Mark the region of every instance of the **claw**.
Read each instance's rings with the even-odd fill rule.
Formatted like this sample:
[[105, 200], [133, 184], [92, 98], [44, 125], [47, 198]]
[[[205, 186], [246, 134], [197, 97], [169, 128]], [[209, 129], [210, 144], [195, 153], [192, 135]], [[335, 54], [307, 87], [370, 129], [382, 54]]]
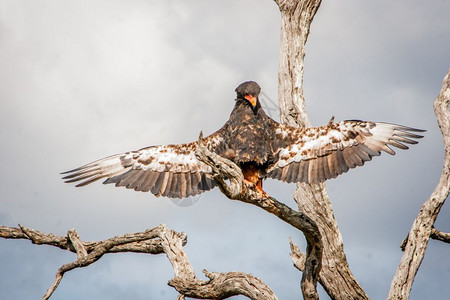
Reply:
[[249, 187], [255, 187], [255, 185], [252, 181], [248, 180], [245, 178], [244, 179], [244, 184]]
[[244, 180], [244, 184], [248, 187], [257, 191], [259, 195], [259, 199], [267, 198], [271, 198], [270, 197], [262, 188], [262, 180], [263, 179], [259, 178], [258, 172], [259, 173], [258, 169], [254, 166], [250, 166], [244, 169], [243, 170]]
[[251, 181], [244, 178], [244, 184], [248, 187], [252, 189], [256, 189], [259, 195], [259, 199], [268, 198], [270, 198], [269, 194], [266, 193], [262, 188], [262, 180], [260, 179], [255, 183]]

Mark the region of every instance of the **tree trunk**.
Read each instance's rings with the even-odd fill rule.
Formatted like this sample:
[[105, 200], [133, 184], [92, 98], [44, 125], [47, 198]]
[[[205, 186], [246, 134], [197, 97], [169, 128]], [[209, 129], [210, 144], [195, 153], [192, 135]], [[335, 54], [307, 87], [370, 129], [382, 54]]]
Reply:
[[[284, 1], [278, 0], [277, 3], [281, 12], [281, 34], [278, 81], [279, 85], [279, 102], [282, 122], [293, 126], [306, 127], [310, 126], [310, 122], [306, 113], [303, 89], [303, 77], [305, 46], [310, 29], [311, 23], [320, 5], [321, 0], [308, 0], [302, 1], [288, 0]], [[343, 241], [333, 214], [331, 203], [326, 191], [324, 184], [298, 184], [294, 194], [294, 198], [298, 205], [299, 210], [302, 211], [316, 222], [321, 232], [324, 250], [322, 258], [322, 269], [319, 275], [319, 281], [332, 299], [369, 299], [350, 271], [343, 248]]]
[[[413, 224], [406, 241], [403, 243], [405, 252], [402, 258], [395, 275], [392, 281], [388, 299], [392, 300], [397, 299], [408, 299], [413, 282], [425, 254], [429, 239], [433, 232], [433, 226], [441, 208], [449, 194], [450, 186], [450, 114], [448, 109], [450, 100], [450, 69], [444, 80], [440, 93], [434, 103], [434, 109], [444, 140], [444, 145], [445, 153], [444, 164], [440, 179], [435, 189], [427, 201], [423, 204], [419, 213]], [[440, 239], [446, 236], [441, 234]]]

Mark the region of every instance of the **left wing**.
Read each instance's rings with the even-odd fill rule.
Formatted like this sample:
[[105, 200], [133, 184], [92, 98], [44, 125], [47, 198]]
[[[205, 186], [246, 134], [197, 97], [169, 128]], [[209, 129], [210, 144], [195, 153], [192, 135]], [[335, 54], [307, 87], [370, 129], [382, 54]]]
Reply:
[[[118, 154], [104, 158], [63, 173], [68, 175], [62, 178], [68, 183], [81, 181], [77, 187], [89, 184], [102, 178], [106, 178], [103, 184], [113, 183], [117, 186], [121, 186], [138, 191], [151, 192], [155, 195], [176, 198], [183, 198], [202, 193], [215, 187], [215, 183], [211, 176], [211, 168], [198, 160], [195, 156], [196, 142], [186, 144], [153, 146], [134, 151]], [[211, 151], [220, 151], [225, 147], [222, 129], [203, 139], [205, 144]]]
[[417, 144], [415, 140], [424, 137], [411, 132], [424, 132], [422, 130], [394, 124], [369, 122], [352, 120], [338, 122], [315, 128], [297, 128], [281, 125], [276, 130], [276, 140], [280, 141], [278, 148], [275, 142], [274, 149], [278, 151], [277, 161], [268, 169], [268, 177], [288, 182], [295, 182], [318, 183], [337, 176], [357, 166], [362, 166], [366, 161], [370, 161], [373, 156], [379, 156], [382, 150], [394, 156], [395, 152], [389, 146], [393, 146], [402, 149], [409, 149], [405, 144]]

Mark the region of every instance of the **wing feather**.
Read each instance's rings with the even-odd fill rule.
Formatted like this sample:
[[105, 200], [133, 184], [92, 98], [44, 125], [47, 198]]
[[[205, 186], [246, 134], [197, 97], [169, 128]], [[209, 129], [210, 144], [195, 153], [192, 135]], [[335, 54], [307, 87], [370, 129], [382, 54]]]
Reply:
[[364, 150], [364, 145], [356, 145], [353, 149], [356, 155], [361, 159], [362, 163], [361, 165], [363, 165], [365, 161], [370, 161], [372, 158], [372, 156]]
[[282, 180], [281, 177], [282, 171], [284, 171], [280, 168], [276, 168], [270, 173], [272, 174], [272, 178], [275, 179]]
[[394, 150], [390, 147], [394, 147], [404, 150], [408, 149], [407, 144], [417, 144], [416, 139], [424, 137], [415, 133], [424, 131], [424, 130], [388, 123], [349, 120], [314, 128], [296, 128], [284, 125], [279, 125], [275, 132], [277, 136], [274, 146], [278, 155], [275, 162], [267, 171], [267, 177], [289, 182], [300, 182], [315, 183], [336, 177], [352, 168], [364, 165], [365, 161], [370, 161], [373, 156], [379, 156], [382, 151], [394, 155]]
[[179, 189], [177, 189], [178, 180], [179, 176], [179, 173], [172, 173], [172, 177], [171, 179], [170, 186], [167, 187], [165, 193], [169, 192], [169, 193], [174, 195], [174, 197], [179, 198]]
[[331, 178], [336, 178], [339, 174], [337, 164], [337, 162], [333, 154], [331, 154], [326, 156], [327, 158], [328, 165], [330, 170]]
[[300, 162], [300, 167], [301, 177], [297, 180], [304, 182], [308, 182], [308, 175], [309, 165], [310, 161], [308, 160], [304, 160]]
[[143, 172], [143, 173], [130, 188], [132, 188], [136, 191], [146, 191], [145, 188], [145, 183], [149, 181], [152, 175], [152, 173], [150, 172]]
[[319, 159], [315, 159], [317, 160], [310, 160], [309, 162], [309, 166], [308, 177], [311, 183], [316, 183], [315, 178], [318, 178], [318, 163]]
[[[292, 164], [288, 167], [290, 168], [285, 168], [290, 170], [286, 176], [286, 182], [295, 182], [297, 178], [299, 171], [299, 166], [296, 164]], [[284, 170], [283, 171], [284, 173]]]
[[328, 160], [327, 156], [323, 156], [322, 158], [323, 166], [324, 175], [326, 179], [331, 179], [332, 177], [332, 175], [329, 168]]
[[180, 173], [179, 176], [179, 192], [180, 190], [179, 198], [185, 198], [187, 195], [187, 189], [186, 174], [184, 173]]
[[201, 178], [199, 174], [197, 173], [191, 173], [191, 178], [192, 190], [194, 194], [199, 194], [200, 192], [199, 187], [199, 183], [201, 180]]
[[315, 160], [315, 170], [316, 168], [315, 175], [311, 177], [313, 178], [315, 183], [319, 182], [316, 180], [319, 178], [324, 178], [324, 176], [322, 164], [322, 158], [323, 158], [322, 156]]
[[166, 175], [166, 173], [160, 173], [159, 171], [158, 175], [157, 180], [156, 180], [154, 185], [153, 186], [150, 190], [154, 195], [159, 196], [160, 189], [163, 183], [164, 179]]
[[344, 148], [342, 151], [342, 152], [345, 162], [349, 168], [355, 168], [358, 164], [359, 166], [359, 158], [353, 150], [353, 147], [348, 147], [350, 148]]
[[127, 188], [132, 188], [132, 184], [143, 174], [143, 171], [141, 170], [132, 170], [134, 169], [130, 170], [126, 173], [124, 173], [128, 175], [125, 177], [121, 177], [124, 178], [115, 185], [119, 187], [122, 186], [123, 186]]
[[[173, 145], [163, 145], [147, 147], [139, 150], [115, 155], [104, 158], [66, 172], [63, 178], [67, 183], [78, 182], [77, 187], [84, 186], [100, 179], [105, 178], [104, 184], [113, 183], [118, 187], [123, 186], [127, 188], [146, 192], [150, 191], [157, 196], [161, 196], [183, 198], [201, 193], [216, 187], [213, 179], [208, 175], [211, 171], [210, 167], [196, 159], [195, 154], [197, 143], [193, 143]], [[210, 151], [223, 151], [226, 147], [223, 135], [224, 128], [205, 138], [204, 142]]]
[[186, 182], [186, 196], [192, 196], [196, 194], [194, 193], [193, 192], [193, 191], [191, 179], [191, 173], [183, 173], [185, 174]]
[[170, 189], [170, 184], [172, 180], [173, 173], [171, 172], [165, 172], [164, 174], [164, 178], [161, 185], [159, 193], [155, 196], [167, 196], [168, 193]]

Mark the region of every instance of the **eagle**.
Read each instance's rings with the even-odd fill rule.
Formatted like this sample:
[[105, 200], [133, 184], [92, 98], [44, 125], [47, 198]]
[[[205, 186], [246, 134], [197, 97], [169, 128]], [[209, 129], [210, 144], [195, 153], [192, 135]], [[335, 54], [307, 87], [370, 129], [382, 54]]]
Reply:
[[[407, 144], [416, 144], [423, 136], [415, 134], [424, 130], [389, 123], [354, 120], [347, 120], [335, 123], [333, 117], [327, 125], [318, 127], [300, 128], [280, 124], [268, 116], [264, 111], [259, 100], [260, 87], [255, 81], [248, 81], [241, 84], [235, 89], [236, 95], [235, 104], [228, 120], [220, 129], [203, 139], [203, 143], [210, 151], [230, 160], [239, 166], [244, 176], [244, 183], [259, 192], [260, 197], [269, 196], [262, 190], [262, 181], [267, 178], [277, 179], [289, 183], [297, 182], [310, 183], [319, 183], [337, 176], [368, 161], [384, 152], [395, 155], [393, 148], [408, 149]], [[67, 183], [78, 182], [77, 187], [84, 186], [105, 177], [104, 184], [112, 183], [117, 186], [171, 198], [183, 198], [199, 194], [212, 189], [216, 186], [211, 167], [196, 158], [195, 151], [198, 146], [197, 142], [182, 144], [158, 145], [106, 157], [66, 172], [63, 178]]]

